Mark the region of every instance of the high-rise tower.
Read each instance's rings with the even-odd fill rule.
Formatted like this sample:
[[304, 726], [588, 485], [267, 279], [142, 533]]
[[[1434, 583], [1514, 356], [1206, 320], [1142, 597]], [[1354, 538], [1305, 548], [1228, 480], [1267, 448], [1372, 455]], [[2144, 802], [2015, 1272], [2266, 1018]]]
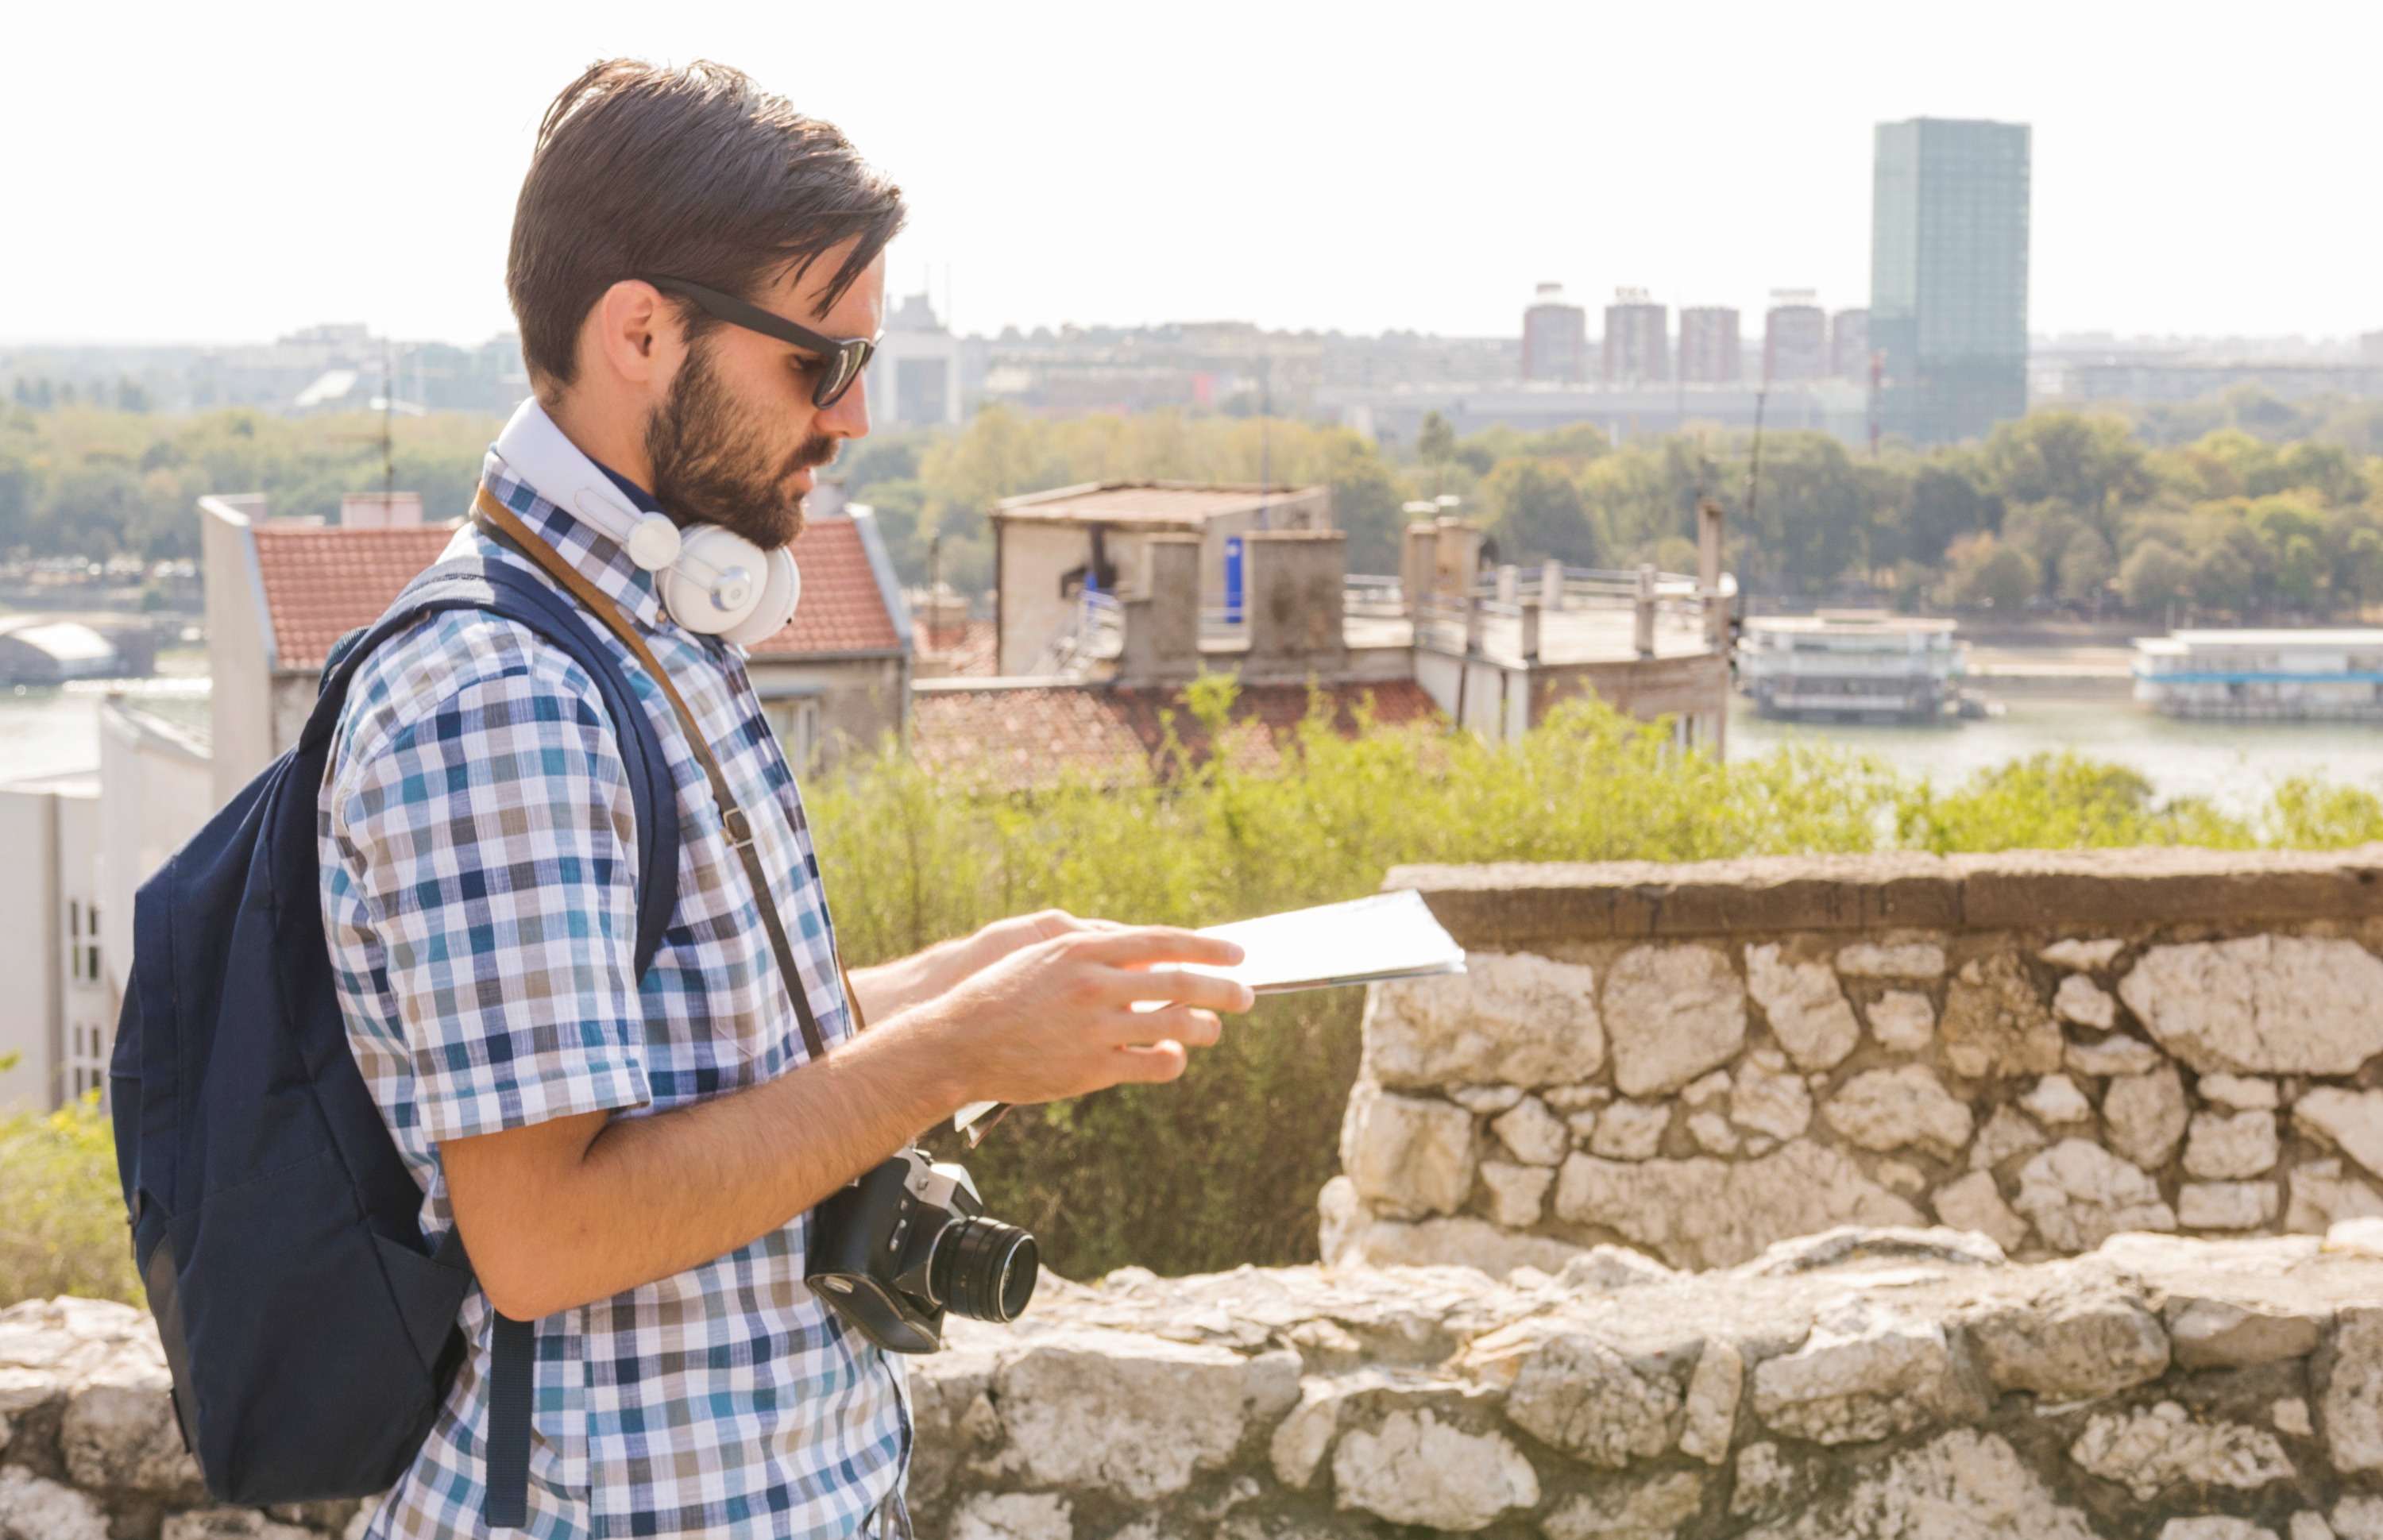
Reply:
[[1920, 118], [1876, 127], [1870, 347], [1884, 353], [1881, 407], [1884, 427], [1925, 444], [1981, 437], [1998, 422], [2024, 414], [2026, 393], [2031, 129], [2026, 124]]

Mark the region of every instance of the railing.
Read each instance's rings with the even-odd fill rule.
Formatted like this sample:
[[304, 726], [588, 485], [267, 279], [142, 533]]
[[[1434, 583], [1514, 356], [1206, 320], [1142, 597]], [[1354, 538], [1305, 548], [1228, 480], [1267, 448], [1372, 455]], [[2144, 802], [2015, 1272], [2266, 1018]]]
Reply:
[[1089, 678], [1097, 663], [1115, 660], [1122, 653], [1124, 635], [1122, 609], [1115, 596], [1104, 592], [1083, 591], [1067, 621], [1046, 641], [1026, 671], [1032, 676], [1074, 679]]

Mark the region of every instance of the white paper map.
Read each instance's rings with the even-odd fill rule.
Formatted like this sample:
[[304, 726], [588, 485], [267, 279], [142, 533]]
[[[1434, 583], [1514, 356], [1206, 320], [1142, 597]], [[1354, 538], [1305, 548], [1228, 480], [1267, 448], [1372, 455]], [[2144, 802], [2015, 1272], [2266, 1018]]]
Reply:
[[[1465, 954], [1434, 917], [1419, 893], [1408, 890], [1204, 929], [1199, 934], [1233, 941], [1244, 948], [1244, 962], [1229, 967], [1192, 965], [1187, 969], [1235, 979], [1264, 994], [1463, 973]], [[955, 1116], [954, 1127], [967, 1132], [999, 1103], [980, 1102], [965, 1107]]]

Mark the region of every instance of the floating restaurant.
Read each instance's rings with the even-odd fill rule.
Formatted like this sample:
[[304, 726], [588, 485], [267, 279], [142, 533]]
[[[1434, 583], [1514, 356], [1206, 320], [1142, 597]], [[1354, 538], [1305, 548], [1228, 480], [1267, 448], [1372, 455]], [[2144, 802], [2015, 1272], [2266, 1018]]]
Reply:
[[2135, 698], [2171, 717], [2205, 720], [2347, 721], [2383, 721], [2383, 628], [2285, 630], [2180, 630], [2160, 638], [2140, 638], [2135, 642]]

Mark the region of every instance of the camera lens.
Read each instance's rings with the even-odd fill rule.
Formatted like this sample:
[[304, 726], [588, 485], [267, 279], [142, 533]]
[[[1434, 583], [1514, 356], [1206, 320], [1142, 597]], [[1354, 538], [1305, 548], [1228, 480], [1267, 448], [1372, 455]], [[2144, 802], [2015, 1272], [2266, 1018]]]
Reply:
[[980, 1216], [954, 1221], [939, 1235], [930, 1268], [930, 1286], [945, 1309], [966, 1317], [1006, 1324], [1022, 1312], [1032, 1297], [1039, 1275], [1039, 1250], [1031, 1234], [1018, 1226]]

